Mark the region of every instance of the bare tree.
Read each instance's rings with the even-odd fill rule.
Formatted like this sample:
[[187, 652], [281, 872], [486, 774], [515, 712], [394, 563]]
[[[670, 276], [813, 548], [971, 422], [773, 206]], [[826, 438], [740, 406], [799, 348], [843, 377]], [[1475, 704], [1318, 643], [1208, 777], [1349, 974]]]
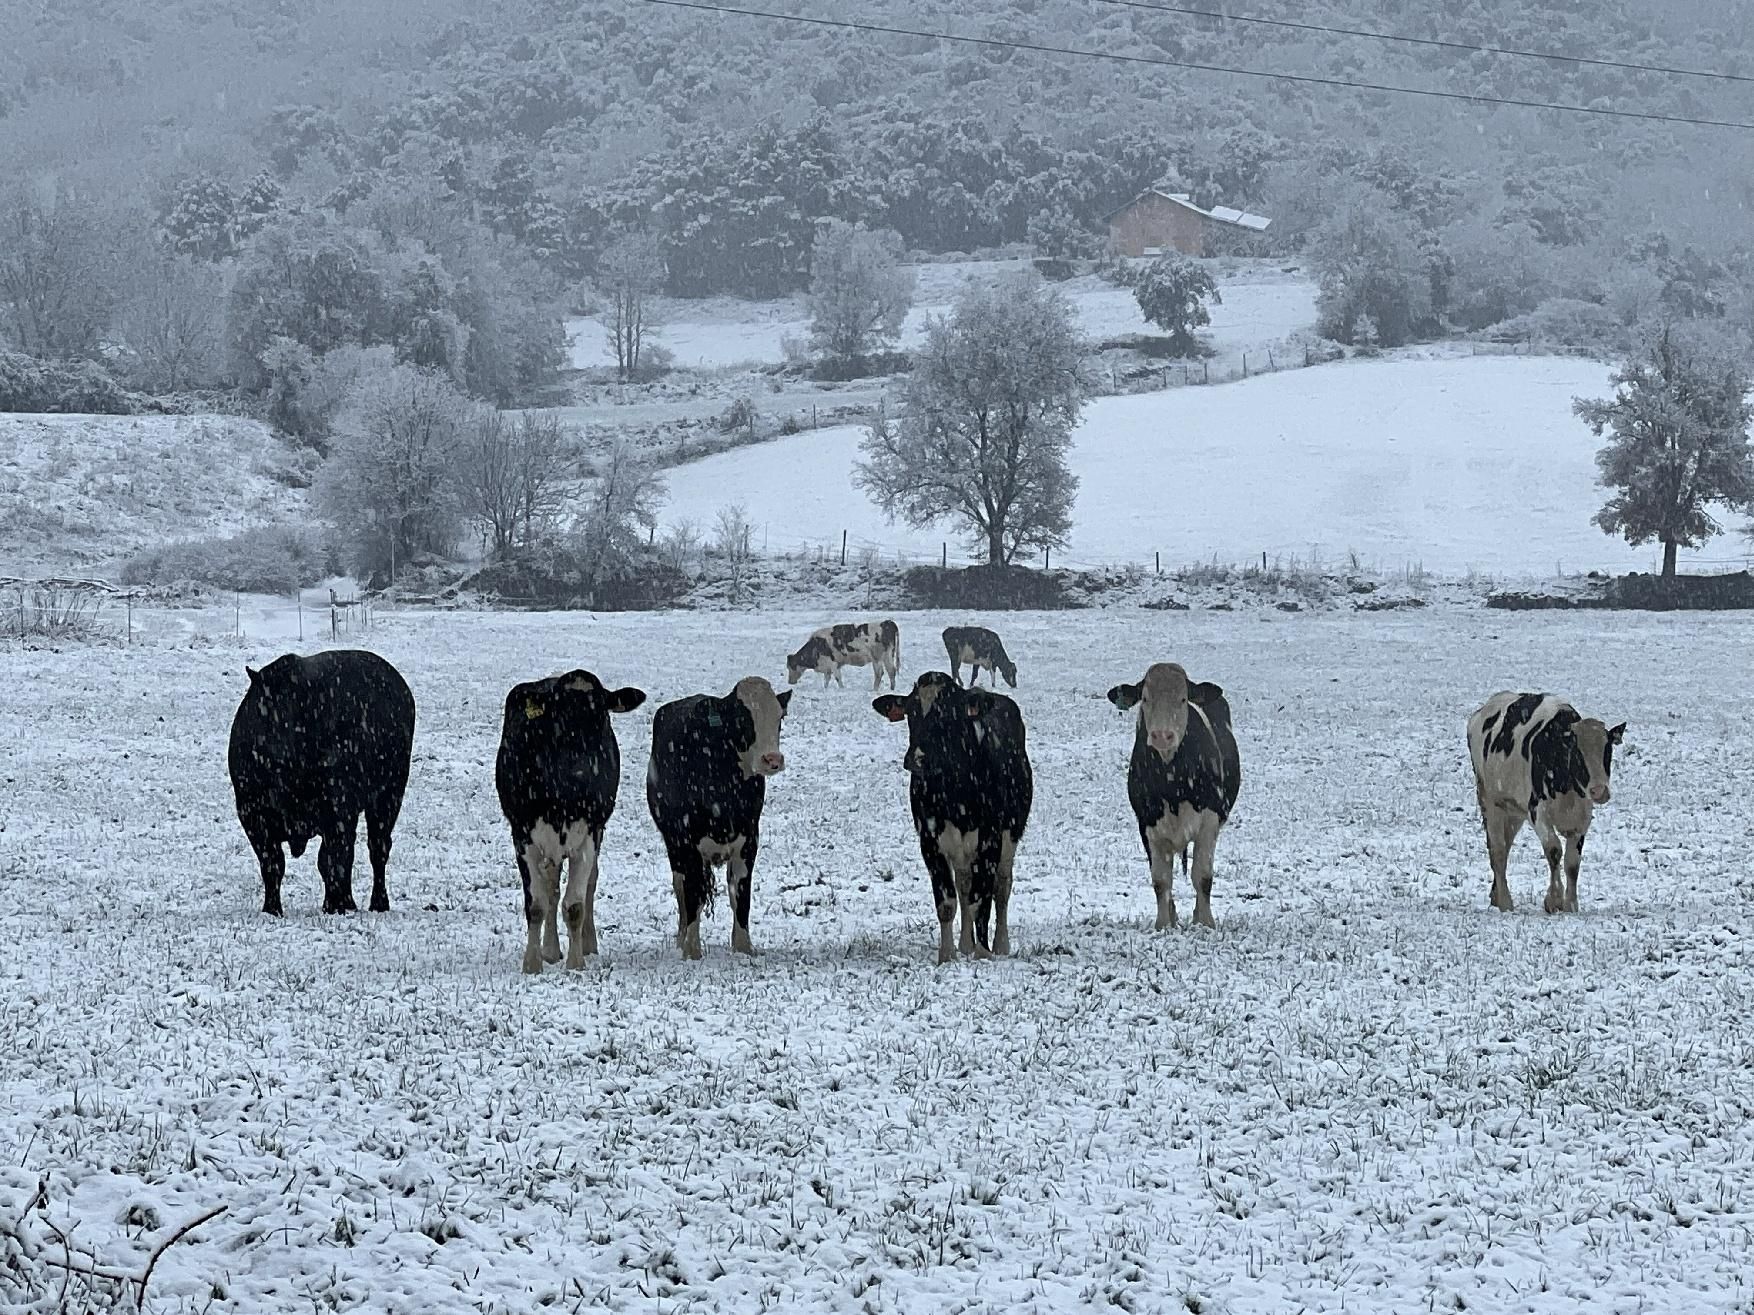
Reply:
[[588, 502], [577, 524], [579, 548], [588, 586], [594, 591], [603, 585], [629, 575], [654, 532], [658, 509], [666, 496], [666, 487], [660, 475], [625, 442], [617, 442], [596, 471]]
[[867, 435], [855, 478], [886, 513], [921, 529], [946, 519], [959, 523], [990, 566], [1008, 565], [1022, 549], [1065, 546], [1077, 483], [1065, 460], [1086, 392], [1079, 371], [1082, 349], [1066, 299], [1031, 275], [963, 292], [947, 318], [934, 320], [904, 391], [905, 411], [898, 419], [880, 413]]
[[513, 418], [504, 413], [482, 407], [464, 433], [459, 464], [459, 488], [465, 509], [490, 541], [490, 556], [501, 560], [519, 546], [527, 546], [542, 523], [559, 513], [566, 454], [573, 443], [573, 434], [552, 414], [523, 413]]
[[371, 574], [387, 567], [393, 583], [398, 565], [416, 551], [446, 552], [454, 545], [459, 505], [457, 482], [458, 456], [473, 406], [442, 371], [397, 365], [361, 376], [337, 420], [331, 453], [319, 470], [314, 490], [318, 506], [350, 543], [354, 569]]
[[223, 375], [225, 290], [223, 276], [215, 265], [190, 258], [164, 254], [146, 262], [138, 269], [118, 323], [121, 335], [134, 355], [139, 384], [158, 392], [216, 384]]
[[59, 191], [18, 187], [0, 201], [0, 324], [19, 348], [34, 356], [92, 356], [115, 310], [115, 242], [105, 234], [91, 207]]
[[812, 280], [806, 302], [811, 318], [809, 333], [812, 346], [845, 371], [857, 369], [868, 353], [895, 344], [914, 295], [915, 274], [901, 264], [903, 250], [900, 236], [890, 230], [871, 230], [833, 219], [819, 230], [812, 252]]
[[608, 303], [605, 311], [609, 343], [614, 354], [619, 378], [624, 381], [637, 377], [642, 364], [648, 336], [652, 334], [652, 299], [664, 280], [665, 267], [656, 239], [646, 234], [634, 233], [621, 237], [605, 250], [598, 263], [598, 286]]
[[743, 503], [735, 503], [721, 508], [717, 514], [714, 531], [713, 549], [725, 564], [733, 602], [737, 600], [752, 558], [751, 542], [752, 524]]

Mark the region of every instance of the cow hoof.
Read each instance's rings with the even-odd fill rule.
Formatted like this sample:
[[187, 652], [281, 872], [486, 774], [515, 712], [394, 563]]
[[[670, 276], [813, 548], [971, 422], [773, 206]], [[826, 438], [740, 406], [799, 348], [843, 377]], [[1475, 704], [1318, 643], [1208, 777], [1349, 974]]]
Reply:
[[1155, 923], [1154, 930], [1160, 932], [1175, 929], [1178, 925], [1178, 920], [1174, 914], [1165, 915], [1159, 914]]
[[957, 951], [944, 948], [940, 948], [937, 957], [937, 963], [941, 966], [955, 962], [958, 957]]
[[544, 947], [541, 953], [541, 959], [549, 964], [562, 962], [563, 955], [558, 946], [554, 947]]
[[993, 953], [988, 947], [978, 944], [970, 951], [971, 957], [977, 960], [989, 960], [994, 957]]
[[376, 913], [386, 913], [390, 911], [390, 904], [386, 895], [382, 896], [374, 895], [369, 903], [369, 911]]
[[540, 975], [543, 970], [543, 963], [540, 956], [527, 954], [522, 959], [521, 970], [525, 975]]
[[1216, 929], [1216, 922], [1210, 913], [1205, 914], [1196, 914], [1194, 921], [1195, 925], [1210, 929]]
[[283, 908], [279, 902], [265, 903], [262, 910], [265, 915], [276, 917], [284, 917]]
[[734, 934], [731, 948], [734, 953], [741, 954], [754, 958], [760, 957], [762, 952], [753, 945], [750, 937], [746, 934], [738, 935]]

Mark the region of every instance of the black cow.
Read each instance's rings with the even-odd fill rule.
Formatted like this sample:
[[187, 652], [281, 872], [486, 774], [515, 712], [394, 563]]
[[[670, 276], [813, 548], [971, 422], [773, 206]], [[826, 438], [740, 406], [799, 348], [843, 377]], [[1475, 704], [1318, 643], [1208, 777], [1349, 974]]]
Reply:
[[1240, 789], [1240, 760], [1223, 691], [1216, 683], [1191, 683], [1181, 665], [1160, 663], [1149, 668], [1141, 684], [1117, 685], [1108, 692], [1108, 699], [1122, 710], [1140, 707], [1128, 776], [1128, 794], [1148, 857], [1157, 906], [1157, 930], [1177, 925], [1172, 885], [1175, 856], [1181, 854], [1185, 872], [1191, 843], [1196, 925], [1214, 926], [1210, 903], [1215, 848], [1220, 831], [1230, 816]]
[[776, 694], [768, 680], [753, 676], [741, 680], [727, 696], [694, 695], [661, 706], [654, 720], [647, 783], [647, 804], [667, 850], [678, 911], [677, 944], [687, 959], [702, 958], [699, 923], [703, 909], [710, 911], [715, 887], [713, 868], [725, 865], [733, 913], [732, 951], [754, 955], [749, 929], [752, 884], [767, 778], [784, 769], [784, 757], [779, 748], [781, 725], [793, 691]]
[[[603, 834], [617, 802], [621, 758], [609, 714], [636, 710], [647, 698], [643, 691], [630, 687], [609, 691], [588, 671], [576, 670], [562, 675], [516, 685], [507, 696], [496, 766], [496, 787], [502, 812], [509, 824], [523, 889], [527, 932], [522, 971], [539, 975], [544, 961], [558, 962], [557, 908], [564, 910], [569, 934], [566, 967], [582, 968], [584, 956], [597, 954], [594, 902]], [[568, 865], [565, 898], [560, 894], [562, 862]]]
[[414, 699], [405, 681], [391, 664], [372, 652], [333, 649], [306, 657], [288, 653], [259, 670], [246, 669], [250, 684], [231, 726], [228, 761], [239, 820], [258, 858], [263, 882], [265, 914], [282, 915], [281, 886], [285, 871], [284, 845], [301, 858], [311, 837], [321, 836], [318, 864], [324, 887], [324, 913], [353, 912], [352, 871], [358, 818], [364, 812], [373, 880], [369, 909], [380, 913], [389, 910], [385, 871], [408, 777], [416, 715]]
[[[910, 806], [923, 858], [931, 878], [940, 929], [938, 963], [951, 962], [959, 949], [978, 958], [1009, 954], [1008, 905], [1012, 890], [1015, 850], [1025, 831], [1033, 799], [1033, 778], [1022, 715], [1009, 696], [961, 687], [947, 672], [924, 672], [908, 696], [883, 695], [873, 701], [874, 710], [892, 722], [907, 720], [909, 740], [903, 764], [910, 774]], [[961, 909], [960, 944], [952, 945], [952, 921]]]
[[944, 628], [942, 636], [950, 662], [952, 677], [960, 684], [960, 666], [968, 662], [973, 668], [970, 685], [977, 683], [980, 671], [985, 668], [995, 688], [1001, 673], [1010, 688], [1017, 687], [1016, 667], [1006, 653], [1000, 637], [992, 630], [981, 627], [952, 627]]

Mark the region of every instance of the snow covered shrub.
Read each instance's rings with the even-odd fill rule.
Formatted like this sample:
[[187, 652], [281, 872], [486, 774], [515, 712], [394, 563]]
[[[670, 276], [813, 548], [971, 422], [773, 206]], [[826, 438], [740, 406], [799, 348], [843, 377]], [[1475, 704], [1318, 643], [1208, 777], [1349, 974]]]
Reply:
[[91, 361], [44, 361], [0, 347], [0, 412], [19, 412], [127, 415], [137, 410], [128, 394], [102, 367]]
[[1627, 332], [1612, 310], [1597, 303], [1561, 297], [1546, 299], [1531, 312], [1503, 320], [1487, 330], [1487, 336], [1499, 342], [1523, 342], [1584, 348], [1604, 352], [1622, 351], [1627, 344]]
[[125, 584], [156, 586], [190, 582], [213, 588], [277, 594], [312, 585], [339, 572], [340, 565], [337, 546], [332, 537], [312, 528], [300, 526], [273, 526], [248, 529], [235, 536], [166, 544], [139, 554], [122, 566], [122, 579]]

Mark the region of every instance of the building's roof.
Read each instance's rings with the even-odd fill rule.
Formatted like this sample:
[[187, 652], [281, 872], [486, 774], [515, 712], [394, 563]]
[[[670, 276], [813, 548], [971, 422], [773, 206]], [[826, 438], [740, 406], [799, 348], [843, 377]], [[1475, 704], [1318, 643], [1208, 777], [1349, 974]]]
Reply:
[[1150, 196], [1172, 202], [1206, 219], [1259, 232], [1266, 229], [1272, 221], [1266, 217], [1229, 207], [1218, 206], [1208, 210], [1193, 203], [1189, 194], [1167, 192], [1157, 187], [1146, 190], [1102, 217], [1104, 223]]

